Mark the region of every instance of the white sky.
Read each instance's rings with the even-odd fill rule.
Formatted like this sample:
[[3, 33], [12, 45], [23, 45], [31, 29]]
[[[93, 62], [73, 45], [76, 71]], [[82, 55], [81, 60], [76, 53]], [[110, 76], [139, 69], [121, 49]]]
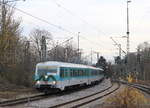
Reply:
[[[24, 29], [23, 35], [28, 35], [30, 31], [34, 28], [38, 28], [45, 29], [51, 32], [53, 36], [53, 39], [61, 43], [62, 42], [70, 37], [74, 37], [73, 41], [77, 46], [77, 34], [79, 31], [81, 36], [80, 39], [80, 48], [83, 49], [84, 55], [88, 55], [91, 53], [91, 49], [94, 51], [100, 52], [100, 55], [103, 55], [107, 59], [112, 61], [113, 57], [118, 55], [118, 51], [114, 44], [110, 38], [110, 37], [114, 37], [114, 38], [118, 43], [122, 44], [122, 48], [126, 51], [126, 39], [120, 38], [115, 38], [117, 37], [126, 36], [126, 0], [27, 0], [24, 2], [17, 2], [16, 7], [35, 16], [43, 19], [49, 21], [49, 22], [62, 27], [74, 33], [75, 35], [70, 34], [43, 22], [37, 20], [20, 12], [16, 11], [16, 17], [22, 17], [22, 25]], [[129, 4], [130, 26], [130, 51], [135, 51], [138, 44], [146, 41], [150, 40], [150, 20], [149, 22], [150, 16], [150, 0], [134, 0]], [[96, 60], [96, 54], [93, 54], [93, 59]]]

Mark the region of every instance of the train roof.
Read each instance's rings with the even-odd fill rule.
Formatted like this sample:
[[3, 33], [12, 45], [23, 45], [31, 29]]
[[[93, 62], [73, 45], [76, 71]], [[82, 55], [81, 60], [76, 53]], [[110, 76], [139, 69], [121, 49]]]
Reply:
[[67, 67], [80, 68], [88, 68], [93, 69], [102, 70], [104, 69], [98, 68], [91, 66], [80, 64], [68, 63], [64, 62], [52, 61], [48, 61], [46, 62], [41, 62], [36, 65], [39, 66], [45, 66], [43, 65], [52, 66], [63, 67]]

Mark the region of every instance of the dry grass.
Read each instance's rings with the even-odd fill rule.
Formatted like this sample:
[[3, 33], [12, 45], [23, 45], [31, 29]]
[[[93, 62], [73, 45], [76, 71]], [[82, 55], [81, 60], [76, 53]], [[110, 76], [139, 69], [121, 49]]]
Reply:
[[22, 97], [33, 94], [38, 93], [39, 92], [32, 88], [25, 88], [23, 89], [16, 89], [4, 91], [0, 91], [0, 98], [3, 99], [12, 99], [20, 97]]
[[129, 87], [126, 88], [122, 91], [121, 91], [115, 95], [107, 99], [105, 103], [103, 103], [105, 104], [98, 107], [95, 108], [150, 108], [150, 106], [147, 104], [150, 103], [150, 101], [144, 97], [144, 96], [141, 92], [136, 89]]

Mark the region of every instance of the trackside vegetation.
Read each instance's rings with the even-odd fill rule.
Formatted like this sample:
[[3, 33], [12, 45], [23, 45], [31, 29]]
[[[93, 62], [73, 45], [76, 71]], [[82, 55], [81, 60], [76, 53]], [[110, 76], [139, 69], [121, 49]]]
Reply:
[[144, 95], [138, 90], [134, 88], [128, 87], [126, 88], [123, 89], [123, 90], [119, 92], [115, 95], [107, 99], [105, 104], [109, 104], [113, 106], [114, 107], [109, 107], [112, 108], [147, 108], [146, 106], [148, 103], [148, 99], [146, 99]]

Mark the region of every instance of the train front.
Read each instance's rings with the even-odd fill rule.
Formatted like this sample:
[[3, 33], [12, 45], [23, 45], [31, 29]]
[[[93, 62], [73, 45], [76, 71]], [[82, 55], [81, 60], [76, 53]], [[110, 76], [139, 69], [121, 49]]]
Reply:
[[53, 90], [56, 89], [57, 77], [57, 70], [58, 70], [56, 66], [49, 66], [42, 64], [37, 64], [36, 69], [35, 75], [35, 79], [36, 83], [35, 84], [35, 88], [39, 90], [40, 91], [44, 92], [49, 90]]

